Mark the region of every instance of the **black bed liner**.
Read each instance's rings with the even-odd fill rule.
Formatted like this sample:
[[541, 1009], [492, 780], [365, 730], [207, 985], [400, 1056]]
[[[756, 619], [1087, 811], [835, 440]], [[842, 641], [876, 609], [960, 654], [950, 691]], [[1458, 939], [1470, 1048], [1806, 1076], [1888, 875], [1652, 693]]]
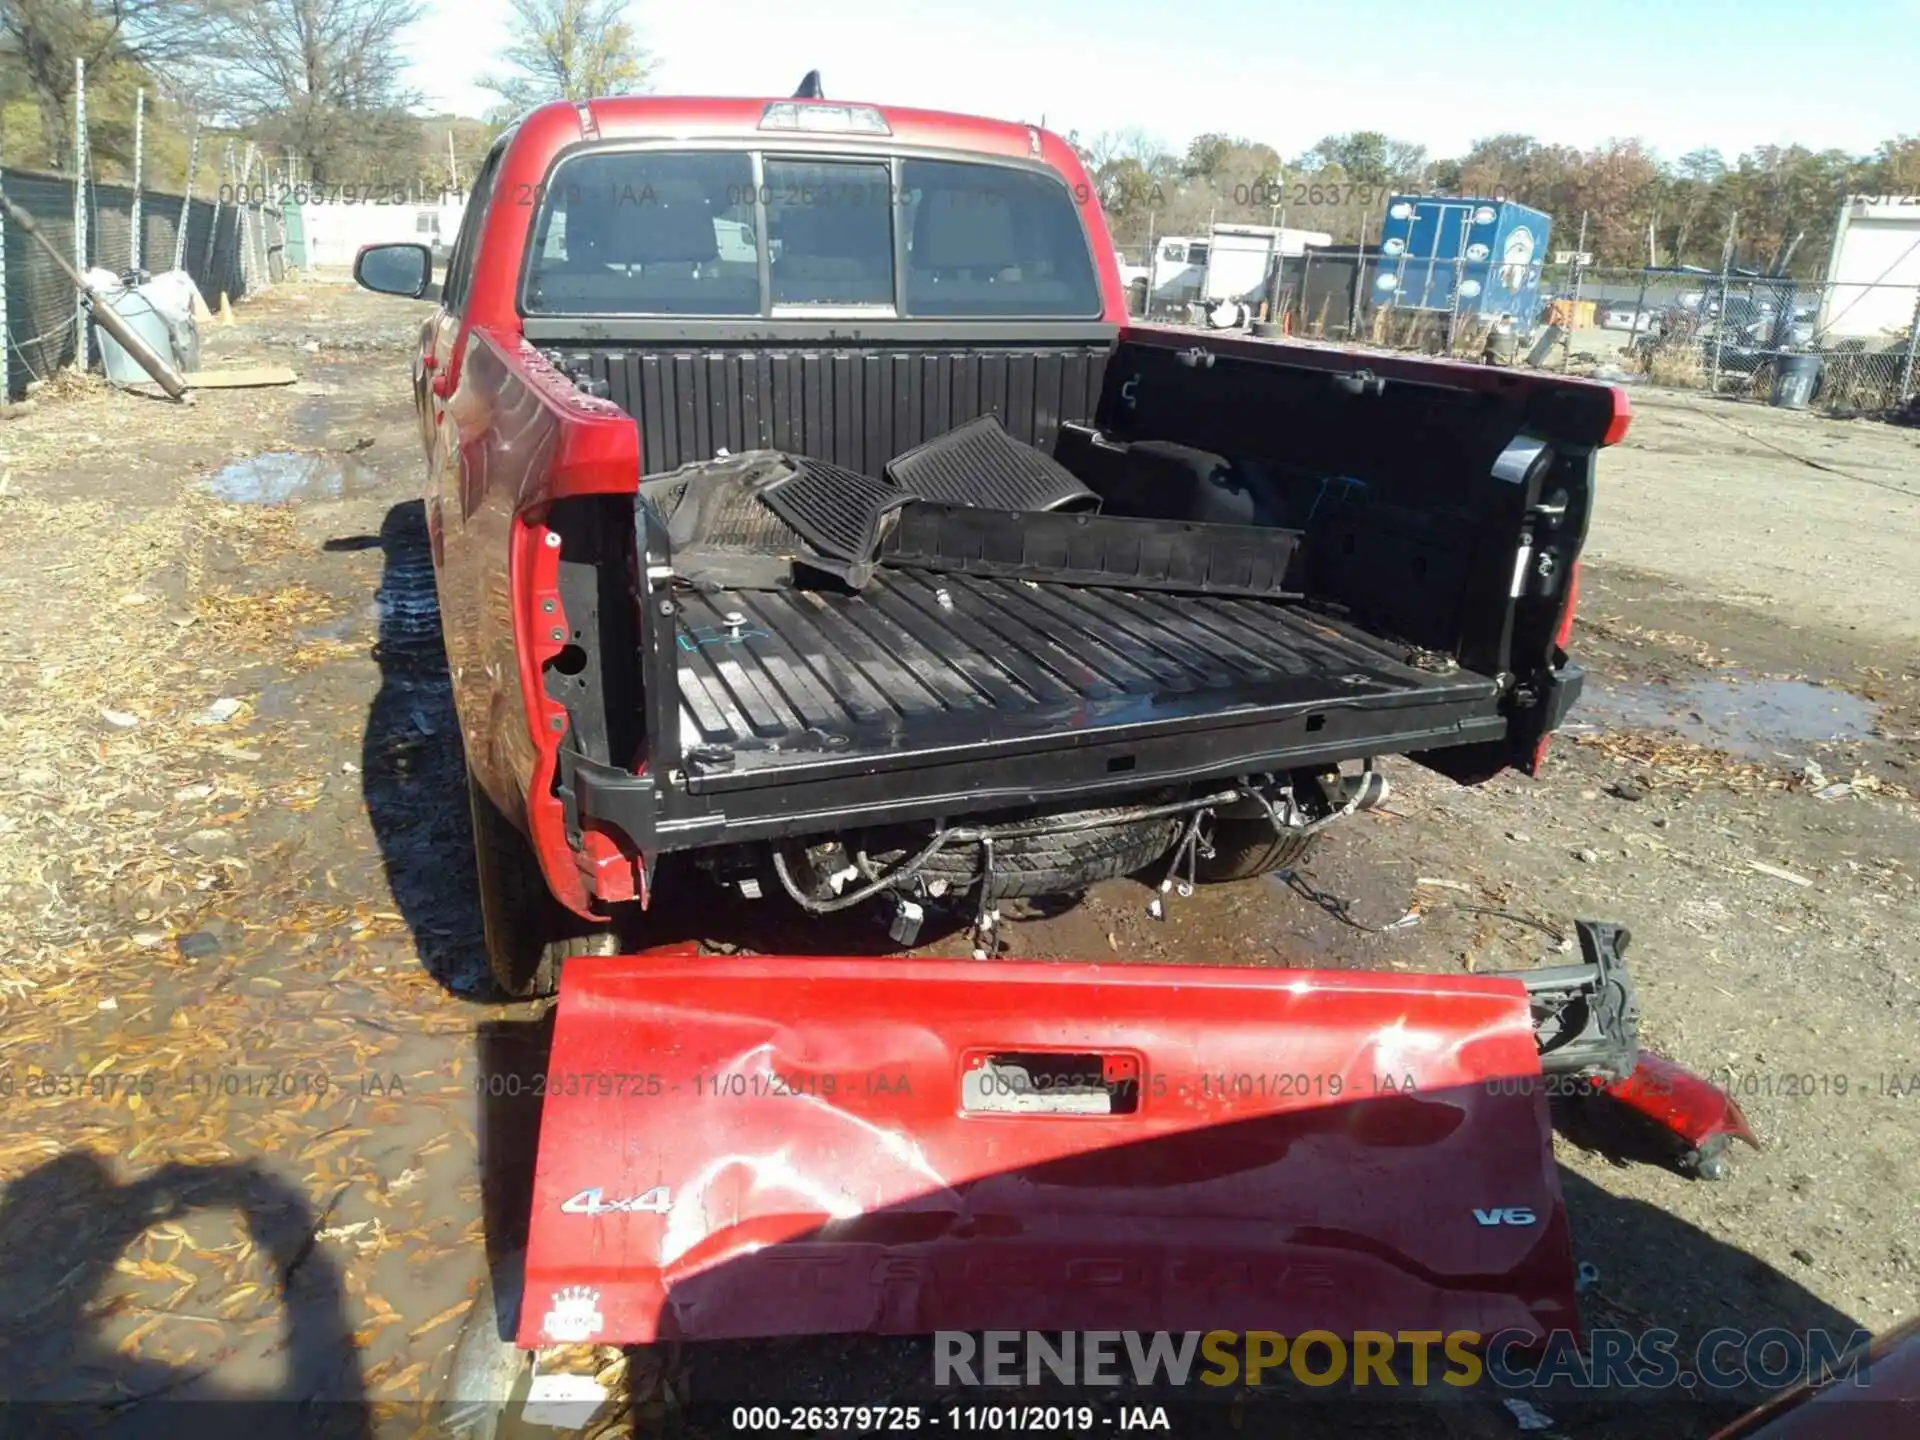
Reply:
[[[1183, 595], [883, 569], [860, 594], [806, 590], [703, 591], [670, 583], [649, 591], [644, 663], [648, 753], [641, 772], [563, 748], [559, 792], [570, 823], [620, 831], [642, 852], [657, 853], [1027, 806], [1086, 803], [1191, 784], [1502, 740], [1509, 726], [1495, 682], [1465, 669], [1429, 670], [1409, 663], [1410, 653], [1290, 602], [1265, 598]], [[666, 556], [665, 536], [649, 523], [649, 561]]]
[[[1194, 596], [883, 570], [860, 595], [798, 590], [682, 594], [677, 643], [681, 741], [689, 787], [698, 794], [761, 786], [790, 778], [864, 774], [985, 755], [1048, 750], [1216, 726], [1241, 727], [1306, 711], [1311, 733], [1333, 713], [1419, 710], [1406, 721], [1423, 732], [1433, 729], [1436, 705], [1459, 720], [1493, 714], [1497, 686], [1488, 678], [1460, 669], [1443, 674], [1410, 666], [1399, 651], [1284, 602], [1251, 598]], [[1393, 736], [1393, 716], [1378, 712], [1367, 729]]]

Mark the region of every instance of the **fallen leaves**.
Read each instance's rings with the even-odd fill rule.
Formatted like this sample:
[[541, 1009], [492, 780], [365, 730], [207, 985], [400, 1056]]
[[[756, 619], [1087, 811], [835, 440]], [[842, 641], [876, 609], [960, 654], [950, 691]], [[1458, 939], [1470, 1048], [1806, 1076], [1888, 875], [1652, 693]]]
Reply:
[[431, 1317], [408, 1332], [409, 1338], [418, 1338], [455, 1320], [466, 1314], [470, 1308], [470, 1301], [462, 1300]]
[[1640, 767], [1653, 790], [1695, 791], [1714, 784], [1739, 792], [1789, 789], [1790, 778], [1769, 766], [1742, 760], [1724, 751], [1688, 742], [1657, 731], [1622, 729], [1596, 734], [1578, 734], [1571, 737], [1577, 744], [1624, 765]]

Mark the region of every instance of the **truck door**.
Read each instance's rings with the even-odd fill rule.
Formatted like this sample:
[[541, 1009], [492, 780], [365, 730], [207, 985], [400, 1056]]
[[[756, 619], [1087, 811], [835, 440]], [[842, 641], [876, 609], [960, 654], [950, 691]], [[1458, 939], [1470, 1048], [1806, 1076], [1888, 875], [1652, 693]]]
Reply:
[[421, 425], [429, 463], [429, 481], [425, 498], [428, 526], [437, 558], [443, 554], [444, 525], [450, 514], [456, 525], [462, 514], [457, 430], [447, 416], [447, 403], [457, 387], [466, 338], [466, 300], [493, 183], [505, 147], [504, 142], [496, 145], [484, 162], [468, 202], [443, 282], [441, 305], [427, 323], [422, 338], [420, 401]]

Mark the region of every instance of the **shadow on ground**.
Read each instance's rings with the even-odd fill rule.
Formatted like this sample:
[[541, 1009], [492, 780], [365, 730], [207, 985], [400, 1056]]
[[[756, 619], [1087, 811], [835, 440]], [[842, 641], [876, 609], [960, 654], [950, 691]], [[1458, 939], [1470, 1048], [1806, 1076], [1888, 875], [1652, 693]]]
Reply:
[[441, 641], [432, 560], [422, 501], [398, 503], [387, 512], [378, 535], [329, 540], [328, 549], [379, 548], [383, 556], [382, 574], [376, 595], [378, 634], [375, 651], [381, 682], [366, 716], [360, 761], [364, 801], [382, 858], [389, 889], [430, 974], [462, 995], [484, 994], [488, 990], [461, 747], [447, 661]]
[[[169, 1164], [132, 1183], [117, 1183], [106, 1164], [88, 1151], [69, 1151], [11, 1182], [0, 1196], [0, 1406], [0, 1432], [43, 1435], [206, 1436], [208, 1421], [243, 1422], [256, 1434], [368, 1438], [373, 1433], [353, 1340], [347, 1327], [340, 1273], [315, 1238], [322, 1221], [303, 1197], [259, 1166]], [[144, 1307], [104, 1293], [143, 1232], [167, 1223], [195, 1227], [195, 1217], [222, 1211], [241, 1216], [249, 1237], [275, 1277], [280, 1321], [277, 1336], [249, 1337], [239, 1322], [209, 1320], [227, 1294], [194, 1295], [176, 1310]], [[194, 1360], [177, 1364], [143, 1357], [138, 1340], [110, 1343], [107, 1333], [144, 1330], [152, 1344], [189, 1335]], [[180, 1401], [226, 1401], [217, 1413]]]

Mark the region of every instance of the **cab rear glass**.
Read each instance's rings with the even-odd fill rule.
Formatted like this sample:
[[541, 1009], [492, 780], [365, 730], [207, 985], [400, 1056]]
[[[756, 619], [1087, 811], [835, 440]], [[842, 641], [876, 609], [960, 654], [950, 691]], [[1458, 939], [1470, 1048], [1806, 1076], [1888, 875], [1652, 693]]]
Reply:
[[1098, 318], [1104, 306], [1081, 214], [1066, 183], [1050, 171], [986, 162], [721, 150], [586, 151], [561, 161], [538, 198], [522, 292], [522, 311], [529, 316], [818, 317], [1013, 319]]

